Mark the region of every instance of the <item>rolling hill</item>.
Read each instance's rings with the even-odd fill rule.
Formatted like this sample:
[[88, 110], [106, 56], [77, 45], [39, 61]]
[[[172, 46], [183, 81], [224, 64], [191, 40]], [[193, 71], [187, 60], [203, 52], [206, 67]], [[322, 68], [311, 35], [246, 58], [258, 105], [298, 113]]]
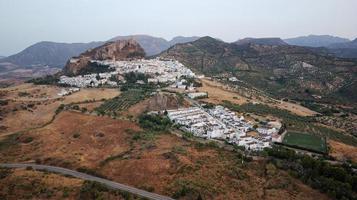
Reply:
[[357, 49], [357, 37], [355, 40], [341, 43], [335, 43], [328, 46], [328, 48], [339, 49], [343, 48], [352, 49]]
[[248, 43], [239, 45], [222, 42], [210, 37], [204, 37], [196, 41], [183, 44], [178, 44], [159, 55], [166, 58], [173, 58], [178, 60], [195, 71], [201, 73], [211, 76], [215, 75], [228, 76], [235, 76], [246, 83], [250, 85], [282, 98], [287, 97], [299, 99], [311, 99], [313, 95], [320, 95], [329, 100], [357, 101], [357, 95], [350, 93], [356, 85], [357, 60], [353, 59], [343, 59], [316, 53], [316, 49], [296, 46], [284, 45], [279, 46], [271, 45], [263, 45]]
[[351, 40], [344, 38], [327, 35], [307, 35], [309, 36], [304, 36], [293, 38], [285, 39], [284, 41], [289, 44], [292, 45], [300, 46], [315, 47], [327, 47], [333, 44], [349, 42]]
[[89, 49], [94, 48], [103, 44], [103, 42], [79, 43], [66, 43], [44, 42], [39, 42], [27, 48], [19, 53], [0, 60], [0, 62], [6, 62], [14, 64], [19, 66], [26, 67], [42, 66], [59, 67], [63, 67], [67, 60], [72, 57], [78, 55], [83, 52]]
[[274, 45], [278, 46], [283, 45], [289, 45], [281, 39], [279, 38], [246, 38], [236, 41], [235, 43], [239, 45], [247, 44], [251, 43], [251, 44], [268, 45]]

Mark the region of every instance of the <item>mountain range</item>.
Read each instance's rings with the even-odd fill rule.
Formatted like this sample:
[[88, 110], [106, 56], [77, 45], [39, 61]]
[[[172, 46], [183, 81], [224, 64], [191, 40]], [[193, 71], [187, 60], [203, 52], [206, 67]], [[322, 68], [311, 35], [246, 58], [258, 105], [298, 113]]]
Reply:
[[246, 39], [242, 39], [235, 42], [235, 44], [241, 45], [244, 44], [252, 43], [252, 44], [269, 45], [277, 45], [275, 46], [284, 45], [289, 45], [281, 39], [279, 38], [244, 38]]
[[203, 37], [196, 41], [188, 43], [175, 45], [159, 55], [165, 58], [175, 59], [179, 61], [196, 72], [205, 74], [209, 76], [224, 76], [226, 77], [235, 76], [247, 84], [281, 98], [288, 97], [296, 99], [309, 99], [314, 97], [311, 95], [320, 95], [327, 99], [353, 101], [357, 101], [357, 95], [353, 91], [357, 86], [356, 71], [357, 73], [357, 60], [340, 58], [317, 53], [315, 48], [304, 47], [288, 45], [264, 45], [252, 43], [226, 43], [210, 37]]
[[[0, 63], [10, 63], [22, 67], [40, 66], [63, 67], [68, 59], [74, 56], [77, 56], [85, 51], [105, 44], [104, 40], [99, 42], [81, 43], [67, 43], [45, 42], [39, 42], [14, 55], [4, 58], [0, 57]], [[357, 40], [349, 41], [348, 39], [325, 35], [311, 35], [283, 40], [279, 38], [247, 38], [236, 41], [235, 44], [242, 44], [249, 43], [271, 45], [291, 45], [313, 47], [324, 47], [327, 49], [319, 49], [315, 50], [324, 53], [329, 53], [339, 57], [356, 58], [357, 56]], [[111, 41], [129, 39], [133, 39], [139, 42], [139, 43], [144, 49], [147, 56], [151, 56], [156, 55], [176, 44], [191, 42], [196, 40], [200, 37], [192, 36], [194, 37], [186, 37], [178, 36], [169, 41], [168, 41], [163, 38], [146, 35], [131, 35], [127, 36], [117, 36], [107, 41]]]
[[285, 39], [284, 41], [289, 44], [292, 45], [300, 46], [315, 47], [327, 47], [331, 45], [339, 43], [343, 43], [350, 42], [350, 40], [348, 39], [334, 36], [326, 35], [310, 35], [306, 36], [302, 36], [294, 38]]
[[99, 46], [103, 44], [103, 42], [78, 43], [59, 43], [44, 41], [46, 42], [40, 42], [33, 45], [29, 47], [17, 54], [4, 58], [0, 62], [6, 62], [14, 64], [23, 67], [43, 66], [58, 67], [63, 67], [64, 63], [70, 58], [75, 55], [77, 55], [91, 48]]
[[[0, 63], [11, 63], [18, 66], [22, 67], [43, 66], [58, 67], [62, 67], [66, 64], [67, 60], [74, 56], [77, 56], [86, 51], [102, 45], [107, 42], [102, 42], [79, 43], [67, 43], [45, 42], [41, 42], [37, 43], [14, 55], [1, 59], [0, 58]], [[151, 56], [159, 53], [165, 50], [171, 46], [177, 43], [181, 43], [193, 41], [200, 37], [181, 37], [183, 36], [176, 37], [169, 41], [162, 38], [154, 37], [146, 35], [131, 35], [129, 36], [118, 36], [109, 40], [110, 41], [120, 40], [127, 39], [134, 39], [138, 41], [140, 45], [144, 48], [147, 56]]]

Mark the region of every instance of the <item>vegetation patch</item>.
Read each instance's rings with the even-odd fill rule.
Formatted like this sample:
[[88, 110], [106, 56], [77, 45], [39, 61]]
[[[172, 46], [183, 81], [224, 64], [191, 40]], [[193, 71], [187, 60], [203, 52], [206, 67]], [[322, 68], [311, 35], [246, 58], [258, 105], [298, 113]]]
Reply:
[[1, 140], [0, 141], [0, 151], [7, 149], [11, 146], [15, 146], [14, 145], [18, 144], [18, 139], [20, 134], [18, 132], [17, 134], [13, 134], [8, 136]]
[[154, 114], [153, 115], [149, 114], [144, 114], [139, 117], [139, 125], [143, 128], [147, 130], [156, 131], [164, 131], [171, 127], [172, 123], [166, 116], [162, 116]]
[[79, 199], [123, 199], [127, 200], [132, 199], [142, 199], [128, 192], [119, 190], [110, 189], [104, 185], [96, 182], [90, 181], [85, 181], [80, 190], [80, 195]]
[[299, 155], [295, 153], [295, 151], [279, 147], [274, 147], [270, 149], [266, 149], [267, 153], [270, 157], [272, 163], [276, 166], [281, 169], [288, 170], [294, 177], [301, 179], [305, 183], [316, 189], [320, 190], [322, 192], [327, 193], [331, 197], [335, 199], [356, 199], [357, 197], [356, 190], [357, 192], [357, 176], [349, 165], [333, 165], [323, 160], [313, 158], [309, 156], [305, 155]]
[[116, 112], [125, 110], [129, 108], [131, 106], [141, 101], [147, 97], [151, 92], [151, 90], [133, 89], [128, 89], [130, 90], [122, 91], [124, 92], [120, 95], [112, 99], [107, 100], [101, 105], [94, 110], [98, 113], [98, 114], [103, 115], [107, 113], [111, 113], [116, 116]]
[[284, 136], [283, 143], [284, 144], [305, 148], [324, 153], [327, 153], [327, 148], [325, 139], [322, 137], [315, 135], [308, 134], [296, 132], [290, 132], [290, 131]]

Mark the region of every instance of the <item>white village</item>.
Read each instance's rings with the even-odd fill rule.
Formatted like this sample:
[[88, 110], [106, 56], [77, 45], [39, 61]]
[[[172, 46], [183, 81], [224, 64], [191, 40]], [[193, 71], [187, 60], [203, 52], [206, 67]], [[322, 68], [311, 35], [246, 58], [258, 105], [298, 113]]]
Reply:
[[[271, 146], [272, 142], [280, 140], [280, 136], [278, 132], [281, 127], [281, 123], [277, 122], [263, 126], [253, 128], [254, 122], [247, 121], [243, 116], [238, 117], [236, 113], [219, 105], [209, 109], [205, 109], [200, 106], [186, 108], [182, 108], [174, 110], [167, 110], [168, 117], [171, 121], [180, 126], [181, 130], [192, 133], [194, 136], [211, 140], [222, 140], [234, 145], [243, 146], [246, 150], [259, 151]], [[75, 92], [84, 87], [97, 87], [104, 85], [118, 88], [118, 84], [126, 82], [124, 75], [131, 72], [141, 73], [149, 76], [147, 83], [152, 84], [166, 83], [169, 87], [174, 88], [185, 89], [187, 97], [194, 101], [199, 98], [205, 98], [209, 95], [205, 92], [194, 92], [195, 88], [191, 85], [187, 85], [185, 78], [193, 78], [197, 77], [192, 71], [176, 60], [163, 60], [158, 58], [154, 59], [142, 59], [127, 61], [118, 61], [106, 60], [102, 61], [94, 60], [90, 61], [100, 66], [105, 66], [112, 70], [111, 72], [86, 74], [73, 77], [61, 76], [59, 83], [77, 87], [77, 88], [64, 89], [59, 95], [63, 96]], [[256, 135], [249, 135], [248, 132], [255, 131]], [[117, 77], [117, 81], [112, 81], [112, 77]], [[142, 81], [138, 81], [137, 84], [146, 84]]]
[[257, 129], [258, 135], [256, 136], [249, 136], [247, 133], [254, 130], [253, 123], [245, 120], [243, 116], [238, 117], [235, 112], [233, 112], [219, 105], [211, 109], [206, 109], [199, 107], [184, 108], [173, 110], [167, 110], [168, 116], [170, 120], [179, 125], [182, 130], [192, 133], [194, 136], [207, 139], [224, 140], [231, 144], [235, 144], [239, 146], [244, 146], [246, 150], [258, 151], [271, 146], [271, 142], [279, 137], [278, 132], [281, 126], [281, 124], [277, 122], [268, 125]]
[[65, 84], [77, 87], [90, 87], [88, 86], [97, 87], [100, 85], [104, 85], [117, 86], [117, 82], [111, 81], [111, 77], [117, 76], [118, 80], [125, 84], [125, 80], [122, 76], [127, 73], [134, 72], [138, 73], [142, 73], [150, 77], [147, 81], [154, 84], [159, 83], [168, 83], [177, 84], [179, 88], [183, 86], [182, 82], [181, 77], [195, 77], [195, 73], [194, 73], [189, 69], [179, 62], [175, 60], [162, 60], [159, 58], [154, 59], [141, 59], [129, 61], [119, 61], [103, 60], [105, 61], [92, 60], [91, 62], [99, 65], [100, 66], [109, 66], [109, 69], [113, 69], [113, 71], [104, 73], [95, 73], [83, 75], [75, 76], [76, 77], [61, 76], [59, 82], [61, 84]]

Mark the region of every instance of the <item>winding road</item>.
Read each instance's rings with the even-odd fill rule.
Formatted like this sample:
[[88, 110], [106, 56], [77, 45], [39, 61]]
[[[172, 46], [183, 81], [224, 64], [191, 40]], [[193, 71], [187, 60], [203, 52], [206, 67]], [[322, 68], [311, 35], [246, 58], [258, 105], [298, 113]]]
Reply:
[[60, 173], [58, 174], [68, 175], [85, 180], [97, 182], [107, 186], [107, 187], [124, 191], [134, 194], [138, 196], [147, 198], [153, 200], [173, 200], [172, 198], [165, 196], [153, 193], [126, 185], [118, 183], [105, 179], [97, 177], [83, 173], [68, 169], [59, 167], [45, 165], [29, 164], [21, 164], [17, 163], [11, 164], [0, 163], [0, 167], [7, 168], [24, 168], [31, 167], [36, 170], [45, 170], [51, 172]]

